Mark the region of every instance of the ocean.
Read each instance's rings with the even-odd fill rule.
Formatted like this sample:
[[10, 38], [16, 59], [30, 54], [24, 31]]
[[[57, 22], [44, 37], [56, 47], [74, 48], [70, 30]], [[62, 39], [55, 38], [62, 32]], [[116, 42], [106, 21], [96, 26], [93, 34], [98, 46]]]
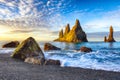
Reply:
[[[120, 72], [120, 42], [109, 43], [99, 42], [90, 42], [74, 43], [57, 42], [49, 42], [52, 44], [56, 46], [61, 48], [62, 50], [45, 51], [45, 53], [43, 49], [44, 45], [45, 42], [39, 42], [39, 44], [45, 55], [45, 58], [48, 59], [60, 60], [61, 64], [61, 67], [76, 67], [92, 69], [99, 70], [112, 71], [116, 72]], [[15, 49], [16, 48], [3, 48], [1, 47], [0, 50], [0, 54], [8, 54], [12, 53]], [[93, 51], [88, 53], [86, 53], [78, 51], [77, 50], [81, 48], [79, 47], [81, 47], [84, 46], [92, 48]], [[0, 47], [1, 45], [2, 46], [4, 42], [0, 42]]]

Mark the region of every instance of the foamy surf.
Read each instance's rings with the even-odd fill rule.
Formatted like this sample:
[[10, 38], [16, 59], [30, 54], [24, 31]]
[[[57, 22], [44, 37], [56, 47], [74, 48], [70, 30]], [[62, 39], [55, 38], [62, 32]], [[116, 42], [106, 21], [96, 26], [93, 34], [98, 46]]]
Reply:
[[16, 49], [12, 48], [1, 48], [0, 50], [0, 54], [10, 54]]
[[120, 72], [120, 54], [116, 54], [112, 53], [113, 52], [99, 50], [88, 53], [81, 52], [79, 51], [77, 52], [73, 50], [74, 51], [57, 51], [53, 52], [55, 51], [49, 52], [50, 51], [46, 52], [45, 53], [45, 57], [49, 59], [51, 59], [60, 60], [61, 62], [61, 66], [64, 67], [78, 67], [92, 69], [98, 70], [102, 70], [111, 71]]

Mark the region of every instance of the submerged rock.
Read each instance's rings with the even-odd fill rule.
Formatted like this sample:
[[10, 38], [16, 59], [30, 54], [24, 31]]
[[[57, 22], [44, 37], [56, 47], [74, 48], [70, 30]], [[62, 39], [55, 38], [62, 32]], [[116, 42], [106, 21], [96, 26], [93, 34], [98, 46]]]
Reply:
[[110, 30], [108, 40], [106, 36], [104, 38], [104, 42], [115, 42], [113, 35], [114, 31], [112, 26], [110, 26]]
[[19, 45], [19, 41], [12, 41], [8, 43], [7, 43], [2, 46], [2, 48], [14, 48], [18, 46]]
[[92, 49], [91, 48], [85, 47], [84, 46], [80, 48], [80, 51], [83, 52], [92, 52]]
[[50, 59], [45, 61], [45, 65], [61, 65], [60, 61], [58, 60], [54, 60]]
[[[69, 42], [88, 42], [86, 34], [82, 29], [80, 24], [78, 19], [77, 21], [76, 19], [76, 22], [72, 29], [72, 30], [69, 31], [69, 25], [67, 25], [65, 32], [65, 33], [61, 38], [59, 35], [59, 38], [54, 40], [55, 41]], [[61, 33], [63, 32], [62, 30]], [[60, 33], [59, 34], [60, 36]]]
[[30, 37], [28, 38], [21, 43], [15, 50], [11, 56], [13, 58], [24, 60], [28, 57], [34, 57], [39, 56], [40, 59], [44, 58], [44, 55], [41, 49], [37, 43], [34, 38]]
[[61, 50], [61, 49], [49, 43], [45, 43], [44, 48], [45, 51], [50, 50]]

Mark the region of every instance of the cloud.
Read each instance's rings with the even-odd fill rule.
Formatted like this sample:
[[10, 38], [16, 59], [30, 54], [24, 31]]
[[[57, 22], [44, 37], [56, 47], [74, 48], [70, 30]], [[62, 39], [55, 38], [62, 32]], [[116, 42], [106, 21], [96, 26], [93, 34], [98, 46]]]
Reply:
[[[24, 29], [35, 27], [35, 28], [39, 28], [43, 29], [45, 28], [50, 30], [50, 29], [54, 30], [55, 29], [59, 29], [57, 28], [63, 26], [64, 22], [63, 21], [64, 17], [61, 14], [61, 12], [65, 12], [63, 10], [67, 7], [69, 7], [69, 4], [71, 0], [66, 3], [65, 0], [58, 0], [60, 1], [54, 0], [50, 0], [46, 1], [42, 0], [41, 1], [37, 0], [0, 0], [0, 5], [1, 3], [0, 8], [1, 13], [0, 16], [1, 20], [4, 19], [5, 19], [7, 20], [3, 22], [5, 23], [3, 24], [11, 26], [14, 28], [26, 28]], [[63, 22], [62, 23], [62, 24], [59, 23]], [[5, 9], [2, 8], [4, 7]]]
[[106, 32], [107, 31], [108, 32], [110, 26], [112, 25], [114, 29], [114, 31], [119, 31], [120, 25], [120, 21], [119, 23], [120, 19], [120, 14], [119, 16], [120, 12], [120, 8], [117, 8], [114, 10], [105, 11], [100, 9], [98, 12], [98, 9], [96, 13], [96, 10], [90, 11], [92, 12], [86, 12], [84, 11], [80, 14], [83, 14], [81, 18], [83, 18], [80, 20], [84, 21], [84, 20], [86, 21], [82, 23], [83, 28], [87, 31], [85, 32]]
[[14, 30], [13, 30], [7, 33], [30, 33], [35, 32], [40, 30], [35, 30], [29, 29], [31, 30], [26, 29], [28, 30], [21, 29], [17, 30], [18, 29]]
[[48, 0], [46, 5], [49, 6], [51, 2], [49, 1]]

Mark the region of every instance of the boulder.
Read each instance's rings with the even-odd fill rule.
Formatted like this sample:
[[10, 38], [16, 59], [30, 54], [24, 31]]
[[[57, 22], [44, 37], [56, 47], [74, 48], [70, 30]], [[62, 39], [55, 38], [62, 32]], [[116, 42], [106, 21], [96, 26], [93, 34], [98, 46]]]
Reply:
[[[74, 43], [79, 42], [88, 42], [86, 34], [82, 29], [82, 28], [78, 19], [77, 19], [75, 23], [75, 24], [71, 30], [68, 29], [70, 29], [68, 24], [67, 27], [66, 27], [64, 35], [61, 37], [59, 36], [59, 38], [54, 40], [55, 41], [68, 42], [76, 42]], [[60, 35], [60, 33], [58, 34]], [[63, 32], [63, 31], [62, 30], [62, 32]]]
[[83, 52], [92, 52], [92, 49], [91, 48], [85, 47], [84, 46], [80, 48], [80, 51]]
[[50, 59], [45, 61], [45, 65], [61, 65], [60, 61], [58, 60], [54, 60]]
[[39, 56], [40, 59], [45, 57], [44, 56], [44, 55], [41, 49], [37, 43], [34, 38], [30, 37], [28, 38], [21, 43], [15, 50], [11, 56], [13, 58], [24, 60], [28, 57], [34, 57]]
[[7, 43], [2, 46], [2, 48], [14, 48], [18, 46], [19, 44], [19, 42], [17, 41], [12, 41], [8, 43]]
[[28, 63], [33, 64], [43, 65], [45, 61], [45, 59], [44, 58], [34, 57], [27, 57], [24, 62]]
[[110, 26], [109, 35], [108, 40], [106, 36], [104, 38], [104, 42], [115, 42], [113, 35], [114, 31], [112, 26]]
[[45, 43], [44, 48], [45, 51], [50, 50], [61, 50], [61, 49], [49, 43]]

